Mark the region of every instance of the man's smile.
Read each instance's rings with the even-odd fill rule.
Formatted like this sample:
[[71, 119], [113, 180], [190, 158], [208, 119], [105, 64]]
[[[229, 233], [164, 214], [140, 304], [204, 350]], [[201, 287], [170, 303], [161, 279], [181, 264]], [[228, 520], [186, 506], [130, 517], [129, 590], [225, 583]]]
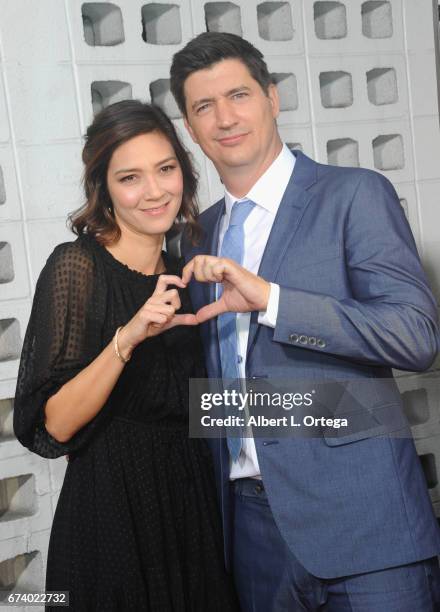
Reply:
[[248, 134], [249, 133], [242, 133], [244, 134], [240, 134], [222, 137], [217, 139], [217, 143], [218, 141], [221, 145], [228, 146], [232, 146], [241, 143], [245, 138]]

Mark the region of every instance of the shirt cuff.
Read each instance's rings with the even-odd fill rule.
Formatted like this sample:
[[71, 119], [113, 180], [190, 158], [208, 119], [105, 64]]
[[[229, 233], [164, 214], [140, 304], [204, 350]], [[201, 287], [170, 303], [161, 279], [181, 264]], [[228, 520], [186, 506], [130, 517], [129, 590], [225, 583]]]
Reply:
[[275, 328], [278, 311], [279, 301], [280, 289], [279, 285], [274, 283], [270, 283], [270, 292], [266, 311], [260, 311], [258, 317], [258, 323], [264, 325]]

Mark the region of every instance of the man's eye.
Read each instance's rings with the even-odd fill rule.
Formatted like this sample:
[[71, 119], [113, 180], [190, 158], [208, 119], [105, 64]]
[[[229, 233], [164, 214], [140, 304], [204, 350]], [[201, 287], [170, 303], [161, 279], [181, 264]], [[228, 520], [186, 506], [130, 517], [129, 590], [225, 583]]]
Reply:
[[200, 106], [198, 106], [196, 111], [198, 115], [201, 112], [205, 111], [209, 106], [209, 104], [204, 104]]
[[247, 97], [248, 94], [245, 92], [238, 92], [231, 97], [235, 98], [239, 98], [238, 99], [242, 98]]

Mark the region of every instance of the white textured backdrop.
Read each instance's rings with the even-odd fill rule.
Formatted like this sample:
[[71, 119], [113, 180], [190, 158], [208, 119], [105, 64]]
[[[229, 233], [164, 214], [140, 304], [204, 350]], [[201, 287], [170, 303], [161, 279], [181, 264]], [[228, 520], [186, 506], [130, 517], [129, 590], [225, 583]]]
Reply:
[[[206, 161], [185, 134], [180, 114], [169, 92], [169, 68], [172, 55], [193, 36], [205, 30], [229, 31], [245, 36], [264, 52], [270, 70], [278, 85], [283, 105], [279, 123], [282, 138], [318, 161], [342, 165], [359, 165], [376, 169], [392, 181], [400, 197], [435, 292], [440, 300], [440, 230], [439, 25], [437, 0], [321, 1], [317, 0], [207, 2], [202, 0], [86, 2], [78, 0], [0, 0], [0, 588], [42, 590], [49, 531], [66, 464], [64, 458], [49, 462], [27, 452], [12, 436], [12, 405], [21, 343], [28, 319], [34, 286], [45, 260], [56, 244], [73, 238], [65, 226], [66, 214], [83, 203], [80, 186], [82, 135], [97, 110], [110, 103], [130, 97], [156, 102], [170, 114], [189, 148], [193, 152], [201, 179], [199, 194], [201, 209], [206, 207], [221, 195], [221, 186], [211, 163]], [[435, 366], [433, 375], [398, 377], [436, 511], [440, 517], [440, 397]]]

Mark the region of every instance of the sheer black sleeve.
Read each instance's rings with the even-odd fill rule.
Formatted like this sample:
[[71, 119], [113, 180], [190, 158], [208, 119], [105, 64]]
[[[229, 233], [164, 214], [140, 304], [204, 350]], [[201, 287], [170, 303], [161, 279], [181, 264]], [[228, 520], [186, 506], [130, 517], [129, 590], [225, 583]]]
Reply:
[[66, 443], [59, 443], [47, 432], [44, 422], [44, 408], [48, 398], [54, 394], [68, 381], [88, 365], [102, 350], [102, 333], [106, 291], [104, 274], [101, 272], [93, 254], [84, 242], [79, 239], [75, 242], [59, 245], [49, 258], [38, 280], [30, 318], [24, 341], [19, 369], [14, 408], [14, 426], [15, 434], [21, 443], [32, 451], [44, 457], [53, 458], [78, 450], [90, 437], [99, 422], [100, 414], [78, 432]]

